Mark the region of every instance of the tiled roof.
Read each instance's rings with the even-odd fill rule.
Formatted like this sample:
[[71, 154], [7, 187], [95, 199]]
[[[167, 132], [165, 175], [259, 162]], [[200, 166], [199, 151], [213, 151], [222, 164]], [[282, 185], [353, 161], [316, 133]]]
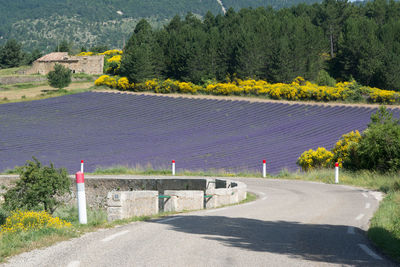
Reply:
[[68, 53], [66, 52], [54, 52], [43, 56], [36, 61], [55, 61], [68, 60]]

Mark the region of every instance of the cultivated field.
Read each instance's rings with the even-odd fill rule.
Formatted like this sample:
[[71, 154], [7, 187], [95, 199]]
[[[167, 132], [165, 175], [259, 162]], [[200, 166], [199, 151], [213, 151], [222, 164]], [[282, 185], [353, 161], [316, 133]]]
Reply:
[[[106, 167], [119, 164], [135, 167], [137, 165], [146, 166], [150, 164], [154, 169], [168, 168], [172, 159], [176, 160], [177, 170], [216, 170], [223, 169], [230, 172], [247, 171], [260, 171], [262, 160], [267, 159], [267, 172], [276, 174], [283, 168], [297, 170], [296, 161], [303, 151], [321, 146], [330, 149], [342, 134], [355, 130], [364, 130], [369, 122], [371, 113], [375, 112], [376, 108], [343, 106], [329, 106], [298, 104], [270, 103], [206, 99], [197, 99], [143, 95], [133, 95], [93, 92], [77, 94], [29, 102], [0, 104], [0, 171], [19, 165], [34, 156], [46, 164], [51, 161], [58, 167], [66, 167], [70, 173], [77, 172], [81, 158], [86, 161], [86, 171], [92, 171], [98, 166]], [[394, 114], [398, 117], [400, 113], [397, 108]]]

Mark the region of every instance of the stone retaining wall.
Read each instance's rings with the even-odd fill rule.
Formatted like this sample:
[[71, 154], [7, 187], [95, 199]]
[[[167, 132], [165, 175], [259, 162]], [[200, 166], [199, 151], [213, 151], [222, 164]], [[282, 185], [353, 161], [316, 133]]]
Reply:
[[[183, 178], [156, 176], [150, 177], [106, 175], [108, 176], [85, 176], [85, 185], [86, 199], [88, 207], [108, 208], [109, 220], [121, 219], [136, 216], [140, 216], [157, 214], [160, 211], [171, 211], [196, 210], [207, 208], [214, 208], [231, 204], [238, 203], [247, 197], [247, 186], [243, 183], [220, 178], [216, 179], [198, 177], [188, 178]], [[0, 193], [5, 191], [1, 189], [1, 185], [9, 187], [18, 179], [18, 175], [0, 175]], [[65, 198], [72, 204], [76, 204], [76, 185], [74, 176], [70, 176], [72, 183], [71, 189], [72, 193], [70, 197]], [[170, 196], [163, 198], [158, 196]]]

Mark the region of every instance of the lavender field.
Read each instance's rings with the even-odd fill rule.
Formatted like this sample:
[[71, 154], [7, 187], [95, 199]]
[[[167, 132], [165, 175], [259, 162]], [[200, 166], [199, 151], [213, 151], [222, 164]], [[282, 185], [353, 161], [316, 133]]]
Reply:
[[[0, 105], [0, 172], [18, 165], [22, 165], [34, 156], [45, 164], [52, 162], [58, 167], [66, 167], [69, 172], [73, 173], [79, 170], [81, 158], [85, 160], [85, 171], [93, 171], [97, 166], [106, 167], [116, 165], [137, 166], [146, 166], [150, 164], [154, 169], [169, 168], [172, 159], [176, 160], [177, 170], [224, 170], [233, 172], [246, 171], [261, 171], [262, 160], [267, 159], [267, 171], [275, 175], [283, 168], [297, 170], [296, 160], [303, 151], [321, 146], [331, 149], [341, 135], [353, 130], [364, 130], [370, 120], [370, 115], [376, 110], [365, 107], [328, 107], [297, 104], [267, 103], [202, 99], [175, 98], [156, 96], [132, 95], [89, 92], [43, 100]], [[395, 116], [399, 116], [398, 109]]]

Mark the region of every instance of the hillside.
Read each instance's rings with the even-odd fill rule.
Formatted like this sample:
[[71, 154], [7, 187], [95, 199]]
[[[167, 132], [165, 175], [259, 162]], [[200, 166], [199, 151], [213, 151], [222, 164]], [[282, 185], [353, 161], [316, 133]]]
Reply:
[[[14, 38], [21, 42], [28, 51], [37, 48], [44, 51], [49, 51], [56, 46], [57, 39], [66, 39], [79, 45], [92, 46], [102, 44], [107, 44], [111, 47], [121, 47], [124, 41], [133, 31], [134, 27], [140, 18], [149, 18], [153, 26], [159, 27], [178, 13], [183, 16], [189, 12], [202, 16], [209, 11], [215, 14], [222, 14], [222, 8], [217, 0], [175, 0], [171, 1], [163, 0], [149, 0], [145, 1], [135, 0], [89, 0], [85, 1], [71, 0], [39, 0], [35, 1], [25, 0], [6, 1], [1, 0], [0, 19], [0, 45], [10, 38]], [[227, 9], [232, 8], [237, 9], [248, 7], [271, 6], [275, 8], [289, 7], [303, 2], [308, 3], [321, 2], [316, 0], [222, 0], [223, 5]]]

